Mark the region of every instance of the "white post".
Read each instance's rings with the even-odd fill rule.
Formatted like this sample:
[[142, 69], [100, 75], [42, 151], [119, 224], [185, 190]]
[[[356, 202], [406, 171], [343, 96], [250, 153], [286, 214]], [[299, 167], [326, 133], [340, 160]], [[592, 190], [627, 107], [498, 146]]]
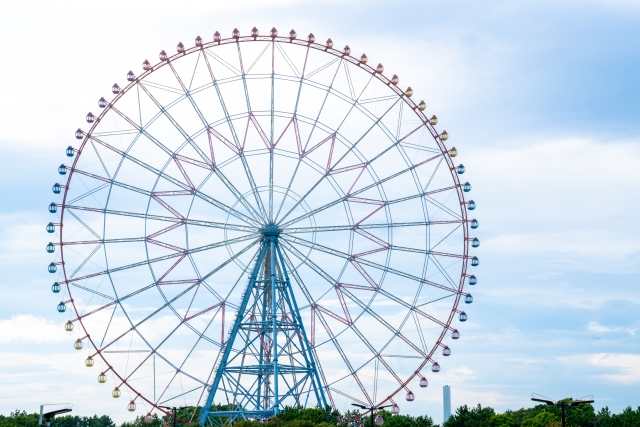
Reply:
[[450, 418], [451, 414], [451, 394], [450, 387], [446, 384], [443, 388], [443, 405], [444, 419], [443, 421], [445, 422]]
[[39, 426], [42, 426], [43, 408], [44, 405], [40, 405], [40, 409], [39, 422]]

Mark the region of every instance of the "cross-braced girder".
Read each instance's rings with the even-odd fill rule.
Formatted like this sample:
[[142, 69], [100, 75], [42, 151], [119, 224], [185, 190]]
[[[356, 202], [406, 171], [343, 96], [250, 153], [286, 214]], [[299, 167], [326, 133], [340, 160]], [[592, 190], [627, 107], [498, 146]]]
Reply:
[[[279, 232], [274, 226], [264, 228], [261, 244], [231, 330], [222, 350], [222, 356], [215, 369], [208, 397], [201, 415], [201, 424], [219, 425], [221, 420], [228, 424], [239, 418], [263, 419], [274, 416], [287, 404], [305, 405], [314, 400], [316, 404], [325, 407], [327, 403], [313, 353], [307, 337], [291, 285], [278, 240]], [[215, 400], [228, 402], [233, 410], [209, 411]]]

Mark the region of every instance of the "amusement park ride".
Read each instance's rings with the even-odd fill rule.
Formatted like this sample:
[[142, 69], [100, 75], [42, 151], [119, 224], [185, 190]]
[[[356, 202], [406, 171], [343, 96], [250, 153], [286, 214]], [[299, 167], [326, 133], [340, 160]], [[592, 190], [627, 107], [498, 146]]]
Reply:
[[67, 180], [52, 187], [59, 199], [48, 205], [55, 218], [46, 228], [58, 237], [46, 247], [56, 258], [48, 267], [56, 278], [51, 291], [63, 296], [57, 308], [60, 313], [71, 313], [64, 329], [78, 335], [73, 348], [87, 352], [86, 367], [99, 366], [98, 383], [113, 382], [112, 397], [128, 396], [130, 412], [142, 405], [149, 421], [154, 410], [171, 415], [167, 405], [192, 405], [191, 420], [207, 424], [231, 423], [238, 418], [266, 419], [290, 405], [343, 408], [355, 400], [371, 411], [390, 404], [399, 413], [398, 396], [414, 401], [414, 387], [427, 388], [426, 372], [439, 373], [441, 358], [451, 355], [450, 344], [461, 337], [457, 325], [468, 317], [457, 305], [474, 301], [464, 286], [478, 283], [467, 269], [480, 263], [471, 252], [480, 242], [469, 234], [479, 223], [467, 216], [477, 205], [464, 197], [472, 185], [459, 181], [466, 168], [453, 162], [458, 150], [445, 146], [449, 133], [437, 129], [438, 117], [425, 115], [426, 103], [414, 101], [412, 88], [401, 89], [398, 76], [386, 77], [382, 64], [371, 66], [366, 55], [352, 56], [349, 46], [336, 50], [331, 39], [317, 43], [313, 34], [300, 39], [293, 30], [283, 37], [274, 29], [262, 36], [255, 27], [247, 37], [235, 29], [228, 39], [216, 32], [209, 43], [198, 36], [191, 48], [180, 42], [174, 55], [161, 51], [158, 64], [145, 60], [140, 74], [128, 71], [125, 85], [112, 84], [112, 99], [99, 98], [99, 114], [86, 114], [87, 128], [76, 130], [77, 146], [66, 148], [69, 163], [60, 165], [57, 172]]

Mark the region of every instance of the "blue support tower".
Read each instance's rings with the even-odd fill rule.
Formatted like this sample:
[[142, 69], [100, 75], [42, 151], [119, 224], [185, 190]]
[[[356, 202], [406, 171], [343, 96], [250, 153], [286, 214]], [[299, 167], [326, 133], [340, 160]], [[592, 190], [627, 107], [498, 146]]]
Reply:
[[[208, 397], [201, 413], [200, 423], [214, 425], [232, 424], [236, 419], [263, 419], [275, 416], [285, 405], [314, 406], [326, 407], [327, 403], [314, 355], [305, 331], [278, 240], [279, 230], [275, 224], [262, 229], [263, 238], [234, 322], [227, 341], [223, 345], [219, 362], [216, 366]], [[211, 410], [214, 403], [227, 405], [227, 410]]]

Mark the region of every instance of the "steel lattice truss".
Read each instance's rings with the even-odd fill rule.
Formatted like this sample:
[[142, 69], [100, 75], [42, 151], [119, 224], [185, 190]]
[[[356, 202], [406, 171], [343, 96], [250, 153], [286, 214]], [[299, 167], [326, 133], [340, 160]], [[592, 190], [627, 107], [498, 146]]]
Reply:
[[445, 147], [446, 133], [435, 129], [436, 119], [426, 116], [424, 103], [414, 103], [411, 90], [400, 90], [397, 77], [385, 77], [382, 66], [371, 67], [365, 59], [308, 38], [257, 35], [216, 38], [207, 44], [199, 38], [191, 49], [180, 44], [173, 57], [161, 52], [159, 64], [144, 63], [142, 75], [127, 74], [127, 86], [113, 85], [113, 100], [100, 99], [101, 114], [88, 114], [89, 131], [77, 130], [80, 147], [66, 150], [73, 162], [58, 169], [68, 180], [53, 189], [61, 198], [49, 207], [59, 217], [47, 227], [60, 238], [46, 249], [58, 256], [48, 269], [58, 276], [53, 290], [65, 295], [58, 311], [71, 304], [74, 313], [66, 327], [78, 335], [77, 344], [127, 399], [151, 411], [162, 405], [230, 405], [203, 417], [203, 421], [231, 421], [237, 417], [264, 418], [289, 405], [330, 405], [341, 408], [348, 402], [378, 404], [416, 395], [430, 372], [440, 371], [439, 359], [450, 354], [449, 341], [459, 337], [456, 323], [467, 319], [457, 304], [473, 300], [463, 287], [477, 281], [466, 268], [479, 262], [469, 251], [480, 243], [468, 234], [478, 224], [466, 215], [476, 204], [463, 198], [470, 185], [459, 182], [465, 167], [453, 165], [456, 150]]

